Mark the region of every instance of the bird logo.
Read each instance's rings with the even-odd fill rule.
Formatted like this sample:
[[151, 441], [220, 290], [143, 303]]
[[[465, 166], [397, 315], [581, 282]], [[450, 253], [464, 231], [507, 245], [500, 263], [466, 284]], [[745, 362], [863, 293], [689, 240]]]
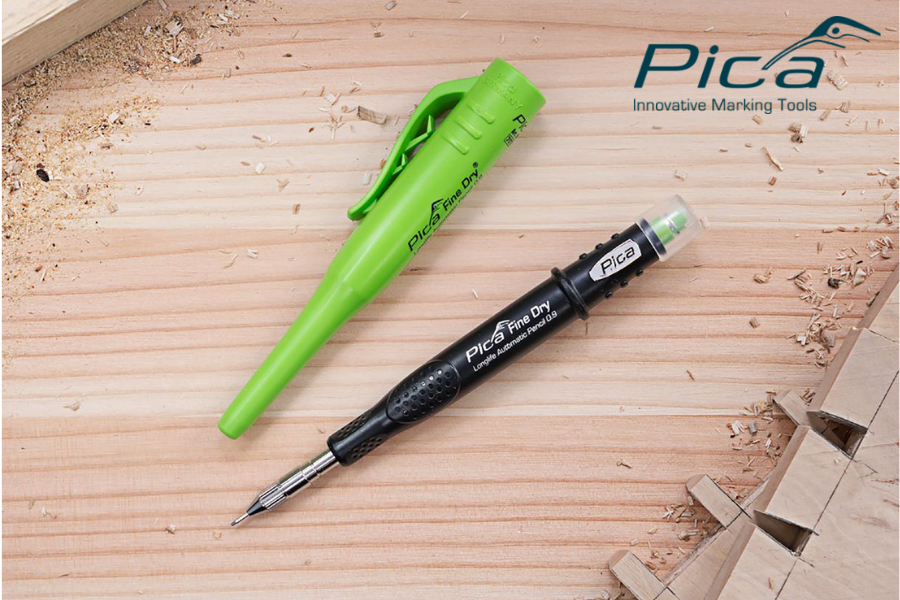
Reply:
[[801, 47], [815, 43], [822, 43], [840, 48], [846, 47], [834, 41], [847, 37], [854, 37], [869, 43], [868, 39], [856, 34], [864, 32], [880, 36], [879, 32], [851, 19], [839, 16], [833, 16], [824, 21], [815, 28], [811, 34], [783, 50], [764, 65], [763, 70], [767, 70], [786, 55]]

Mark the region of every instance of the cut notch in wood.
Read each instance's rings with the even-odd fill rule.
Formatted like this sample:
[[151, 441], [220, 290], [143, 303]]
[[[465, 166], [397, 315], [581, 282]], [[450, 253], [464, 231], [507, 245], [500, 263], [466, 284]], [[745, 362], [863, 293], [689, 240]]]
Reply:
[[811, 530], [793, 523], [781, 519], [761, 511], [755, 511], [754, 520], [757, 526], [786, 549], [796, 554], [801, 554], [803, 550], [813, 533]]
[[866, 428], [862, 427], [826, 413], [817, 413], [809, 412], [807, 416], [809, 426], [848, 457], [853, 457], [866, 433]]

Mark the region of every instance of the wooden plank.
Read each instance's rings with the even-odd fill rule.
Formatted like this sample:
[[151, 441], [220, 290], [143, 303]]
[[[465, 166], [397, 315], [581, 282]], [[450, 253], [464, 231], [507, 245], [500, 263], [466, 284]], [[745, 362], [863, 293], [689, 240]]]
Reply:
[[868, 600], [888, 600], [896, 597], [899, 584], [897, 564], [900, 559], [898, 512], [900, 501], [896, 480], [898, 469], [898, 402], [896, 384], [880, 409], [853, 462], [837, 487], [817, 528], [818, 535], [811, 537], [778, 600], [842, 600], [848, 598], [864, 598]]
[[900, 377], [893, 383], [866, 434], [854, 457], [857, 464], [857, 471], [862, 473], [868, 486], [878, 488], [884, 488], [890, 493], [897, 494], [897, 489], [893, 475], [897, 474], [897, 435], [900, 430], [900, 419], [898, 419], [898, 405], [900, 405]]
[[2, 42], [3, 60], [3, 70], [2, 79], [4, 84], [33, 66], [52, 56], [78, 40], [102, 27], [111, 21], [142, 4], [146, 0], [7, 0], [2, 4], [3, 38]]
[[628, 590], [634, 595], [637, 600], [654, 600], [664, 592], [665, 586], [632, 551], [623, 550], [617, 553], [609, 562], [609, 569]]
[[867, 312], [858, 324], [858, 328], [866, 328], [873, 332], [895, 341], [900, 341], [900, 333], [898, 329], [900, 325], [900, 288], [898, 284], [900, 280], [900, 270], [895, 269], [875, 298]]
[[702, 543], [688, 559], [674, 571], [666, 583], [668, 590], [672, 591], [679, 600], [704, 600], [733, 547], [737, 537], [738, 524], [746, 522], [740, 518], [729, 528], [724, 528]]
[[753, 523], [746, 523], [738, 534], [732, 550], [707, 595], [705, 600], [775, 600], [797, 559], [794, 555]]
[[900, 340], [900, 288], [895, 286], [893, 291], [888, 298], [884, 307], [877, 313], [872, 322], [867, 328], [871, 331], [894, 341]]
[[850, 459], [810, 428], [801, 426], [795, 433], [755, 505], [754, 510], [786, 522], [813, 531]]
[[[898, 464], [898, 434], [900, 430], [898, 380], [896, 376], [867, 429], [852, 462], [808, 428], [799, 428], [754, 507], [758, 516], [769, 515], [784, 522], [781, 526], [796, 524], [815, 531], [801, 547], [801, 560], [790, 562], [788, 550], [776, 542], [781, 551], [769, 544], [771, 553], [779, 554], [792, 565], [785, 579], [772, 579], [779, 600], [835, 600], [852, 597], [886, 599], [895, 597], [898, 581], [896, 566], [900, 553], [898, 546], [898, 493], [896, 483]], [[745, 530], [732, 549], [710, 591], [709, 600], [737, 596], [741, 577], [754, 573], [756, 559], [745, 555], [751, 551], [748, 537], [746, 547], [740, 547], [747, 534]], [[774, 597], [770, 590], [748, 589], [746, 598]], [[779, 521], [758, 520], [760, 527], [779, 526]]]
[[822, 419], [834, 419], [862, 429], [867, 427], [897, 374], [898, 343], [866, 329], [858, 329], [850, 334], [827, 371], [824, 378], [809, 409]]

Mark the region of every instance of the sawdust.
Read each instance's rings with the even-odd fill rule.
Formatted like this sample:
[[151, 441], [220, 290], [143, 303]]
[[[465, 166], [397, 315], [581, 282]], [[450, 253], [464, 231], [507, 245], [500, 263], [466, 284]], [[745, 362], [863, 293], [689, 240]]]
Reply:
[[[24, 123], [4, 130], [3, 157], [3, 199], [4, 295], [14, 297], [46, 279], [55, 266], [53, 233], [65, 230], [72, 221], [86, 215], [92, 207], [99, 206], [111, 214], [115, 212], [106, 201], [112, 182], [109, 172], [96, 166], [95, 157], [113, 147], [114, 141], [127, 136], [134, 127], [143, 127], [156, 107], [156, 100], [136, 96], [132, 100], [86, 109], [78, 108], [49, 123], [44, 123], [43, 119]], [[29, 278], [22, 275], [37, 274]]]
[[117, 206], [107, 201], [114, 182], [110, 173], [97, 167], [97, 155], [114, 148], [116, 140], [125, 139], [135, 127], [150, 127], [157, 104], [154, 99], [140, 96], [88, 108], [74, 105], [61, 117], [45, 114], [40, 109], [54, 91], [89, 81], [94, 98], [113, 97], [109, 88], [126, 89], [141, 78], [151, 79], [200, 64], [205, 51], [219, 46], [215, 34], [240, 35], [237, 23], [246, 4], [245, 0], [212, 3], [201, 9], [193, 7], [185, 13], [171, 12], [164, 3], [145, 5], [130, 12], [16, 78], [3, 89], [3, 193], [4, 298], [14, 299], [48, 278], [56, 264], [54, 234], [66, 229], [72, 222], [89, 215], [92, 209]]

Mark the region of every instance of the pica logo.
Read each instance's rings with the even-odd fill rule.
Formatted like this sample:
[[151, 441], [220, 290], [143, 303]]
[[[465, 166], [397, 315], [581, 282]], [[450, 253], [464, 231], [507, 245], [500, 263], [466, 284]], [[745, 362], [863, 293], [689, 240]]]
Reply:
[[[781, 51], [764, 65], [761, 70], [766, 71], [787, 55], [802, 47], [816, 43], [820, 43], [845, 49], [845, 46], [835, 41], [847, 38], [856, 38], [869, 43], [869, 39], [860, 34], [872, 34], [880, 36], [879, 32], [849, 18], [834, 16], [824, 21], [809, 35]], [[635, 83], [635, 88], [642, 88], [650, 71], [684, 71], [694, 66], [699, 56], [699, 48], [690, 44], [649, 44]], [[776, 86], [783, 88], [817, 88], [825, 63], [822, 58], [806, 56], [794, 56], [787, 61], [798, 66], [805, 62], [811, 68], [801, 68], [785, 70], [778, 73], [775, 79]], [[738, 63], [755, 62], [762, 60], [761, 56], [736, 56], [728, 59], [723, 63], [719, 75], [719, 84], [726, 88], [753, 88], [764, 84], [764, 78], [759, 78], [755, 81], [736, 83], [732, 81], [732, 72]], [[654, 66], [653, 60], [657, 50], [684, 50], [688, 52], [687, 61], [680, 65]], [[713, 72], [715, 57], [720, 48], [715, 45], [708, 50], [710, 55], [706, 60], [698, 82], [698, 88], [705, 88]], [[799, 81], [793, 76], [801, 76]]]
[[629, 239], [624, 242], [602, 257], [590, 270], [589, 275], [595, 282], [608, 277], [621, 270], [641, 257], [641, 253], [640, 248], [634, 240]]
[[763, 66], [762, 70], [767, 70], [782, 58], [801, 47], [815, 43], [821, 43], [844, 49], [845, 46], [832, 41], [849, 37], [853, 37], [868, 43], [870, 40], [851, 32], [855, 31], [864, 32], [880, 36], [879, 32], [856, 21], [844, 17], [834, 16], [824, 21], [814, 29], [812, 33], [779, 53]]

